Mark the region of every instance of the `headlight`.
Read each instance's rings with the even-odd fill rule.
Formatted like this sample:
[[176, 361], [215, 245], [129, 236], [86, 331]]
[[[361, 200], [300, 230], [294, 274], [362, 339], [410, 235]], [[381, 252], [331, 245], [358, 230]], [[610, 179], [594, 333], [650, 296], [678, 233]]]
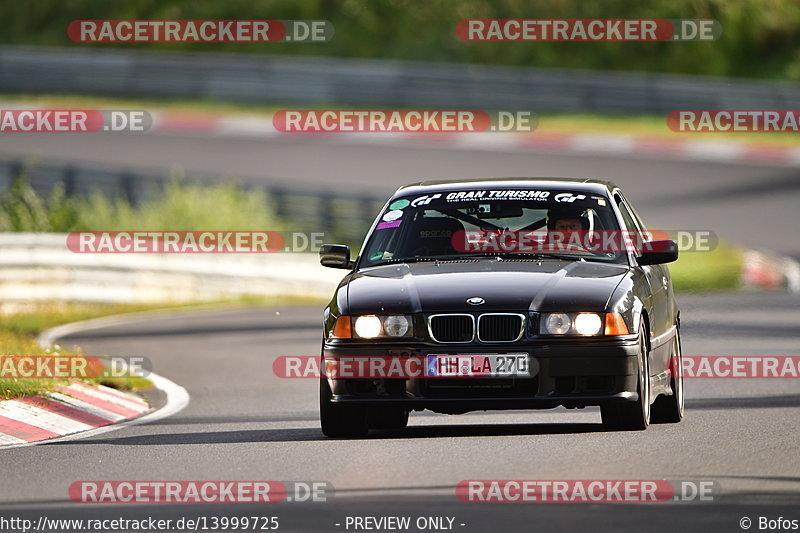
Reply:
[[407, 315], [389, 315], [385, 316], [369, 315], [363, 315], [361, 316], [353, 317], [353, 328], [355, 333], [358, 338], [370, 339], [382, 337], [409, 337], [413, 336], [413, 326], [412, 317]]
[[592, 313], [558, 313], [544, 313], [541, 318], [540, 334], [545, 335], [575, 335], [588, 336], [603, 334], [603, 328], [604, 314]]
[[400, 315], [394, 315], [392, 316], [388, 316], [384, 318], [383, 323], [384, 330], [387, 335], [393, 337], [404, 337], [409, 330], [411, 325], [408, 317]]
[[574, 320], [574, 328], [577, 333], [581, 335], [595, 335], [600, 332], [602, 325], [602, 320], [599, 315], [592, 313], [579, 313]]
[[374, 338], [379, 336], [382, 331], [382, 324], [380, 318], [374, 315], [364, 315], [356, 318], [354, 326], [355, 326], [355, 331], [358, 336], [364, 338]]
[[547, 315], [543, 323], [544, 327], [543, 334], [549, 334], [562, 335], [568, 333], [571, 328], [572, 322], [571, 318], [566, 313], [552, 313]]

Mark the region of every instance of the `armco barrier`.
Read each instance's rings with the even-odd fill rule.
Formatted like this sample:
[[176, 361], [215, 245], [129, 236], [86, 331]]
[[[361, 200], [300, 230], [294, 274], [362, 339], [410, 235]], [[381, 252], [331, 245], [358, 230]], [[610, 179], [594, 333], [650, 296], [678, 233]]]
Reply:
[[494, 109], [528, 109], [538, 112], [580, 112], [665, 114], [676, 109], [791, 109], [800, 107], [800, 87], [798, 83], [646, 73], [510, 67], [419, 62], [264, 55], [126, 50], [105, 48], [0, 46], [0, 93], [72, 93], [120, 96], [213, 99], [315, 105], [348, 104], [371, 106], [436, 107]]
[[317, 254], [308, 253], [234, 254], [81, 254], [70, 252], [66, 246], [66, 234], [0, 233], [0, 309], [18, 308], [39, 301], [68, 301], [117, 303], [206, 301], [243, 296], [292, 296], [329, 297], [345, 272], [320, 267]]

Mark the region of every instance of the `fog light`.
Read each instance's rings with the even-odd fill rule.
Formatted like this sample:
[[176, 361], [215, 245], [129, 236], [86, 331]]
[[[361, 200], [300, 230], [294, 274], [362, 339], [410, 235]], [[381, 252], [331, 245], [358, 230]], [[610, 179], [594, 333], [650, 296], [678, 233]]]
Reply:
[[600, 332], [602, 325], [602, 321], [599, 315], [592, 313], [581, 313], [576, 316], [574, 323], [575, 331], [581, 335], [595, 335]]
[[365, 315], [363, 316], [359, 316], [355, 321], [355, 331], [358, 336], [364, 338], [374, 338], [379, 336], [382, 329], [381, 321], [376, 315]]

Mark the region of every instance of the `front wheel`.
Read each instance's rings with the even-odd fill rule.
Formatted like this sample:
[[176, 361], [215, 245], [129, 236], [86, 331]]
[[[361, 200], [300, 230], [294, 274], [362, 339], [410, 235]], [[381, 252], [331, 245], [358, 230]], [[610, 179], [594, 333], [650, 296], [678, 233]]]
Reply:
[[322, 378], [320, 382], [320, 416], [322, 432], [326, 437], [350, 438], [363, 437], [368, 433], [367, 412], [363, 406], [353, 405], [339, 405], [330, 401], [332, 395], [326, 378]]
[[650, 386], [648, 353], [645, 327], [643, 321], [639, 327], [638, 357], [639, 361], [637, 390], [638, 396], [637, 401], [611, 404], [601, 406], [602, 423], [607, 429], [629, 431], [643, 430], [648, 427], [650, 420]]
[[672, 395], [668, 396], [659, 396], [652, 405], [652, 423], [676, 423], [681, 421], [684, 415], [684, 386], [682, 372], [682, 351], [679, 330], [675, 336], [670, 364], [671, 384]]

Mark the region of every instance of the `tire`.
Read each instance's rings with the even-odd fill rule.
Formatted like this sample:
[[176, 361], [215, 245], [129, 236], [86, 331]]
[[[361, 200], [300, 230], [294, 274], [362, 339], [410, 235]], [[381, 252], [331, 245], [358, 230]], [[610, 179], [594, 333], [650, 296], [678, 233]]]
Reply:
[[401, 430], [407, 428], [409, 415], [408, 411], [398, 408], [387, 407], [381, 408], [369, 408], [368, 421], [369, 428], [373, 429], [396, 430]]
[[634, 402], [615, 403], [601, 406], [602, 423], [608, 429], [614, 430], [631, 431], [645, 430], [649, 426], [651, 409], [650, 400], [650, 390], [649, 367], [646, 331], [645, 325], [641, 321], [639, 329], [639, 362], [637, 391], [638, 399]]
[[366, 407], [354, 405], [340, 405], [331, 402], [331, 391], [326, 379], [322, 378], [320, 382], [320, 418], [322, 431], [325, 436], [337, 438], [356, 438], [366, 436], [368, 431]]
[[652, 405], [651, 414], [651, 423], [678, 423], [683, 419], [684, 413], [684, 385], [682, 373], [682, 351], [679, 330], [675, 338], [670, 366], [672, 375], [670, 382], [672, 391], [672, 395], [668, 396], [659, 396]]

